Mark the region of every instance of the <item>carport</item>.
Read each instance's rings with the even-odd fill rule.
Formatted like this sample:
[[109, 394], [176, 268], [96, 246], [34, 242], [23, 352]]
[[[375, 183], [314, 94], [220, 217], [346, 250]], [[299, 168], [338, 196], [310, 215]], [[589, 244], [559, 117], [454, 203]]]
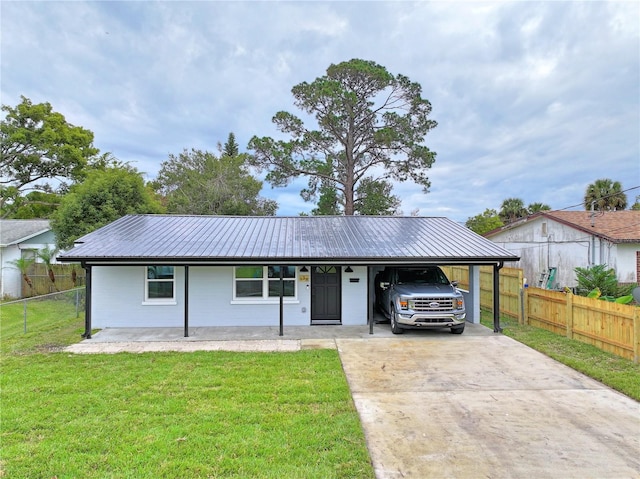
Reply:
[[[122, 311], [131, 311], [149, 326], [163, 326], [152, 322], [159, 312], [172, 320], [180, 315], [186, 337], [191, 323], [201, 317], [206, 299], [201, 289], [205, 267], [209, 275], [206, 281], [217, 281], [225, 288], [224, 281], [233, 282], [233, 294], [219, 302], [232, 314], [250, 303], [237, 296], [237, 289], [246, 280], [238, 276], [238, 268], [264, 268], [265, 293], [252, 316], [267, 315], [279, 319], [280, 336], [286, 324], [323, 324], [314, 315], [318, 309], [316, 289], [323, 283], [323, 276], [333, 275], [350, 290], [337, 295], [339, 314], [336, 321], [359, 316], [373, 335], [373, 317], [374, 278], [377, 270], [386, 266], [421, 265], [468, 265], [470, 269], [470, 285], [467, 301], [471, 322], [479, 322], [479, 265], [492, 265], [494, 274], [494, 332], [500, 332], [498, 287], [500, 270], [507, 261], [517, 261], [519, 257], [445, 217], [347, 216], [287, 217], [248, 217], [149, 215], [128, 215], [79, 239], [71, 250], [59, 256], [58, 261], [79, 262], [86, 271], [87, 296], [84, 337], [90, 338], [93, 314], [103, 314], [104, 309], [117, 306]], [[153, 279], [137, 274], [152, 265], [176, 268], [171, 287], [172, 300], [161, 303], [148, 300], [141, 309], [138, 297], [130, 294], [134, 290], [147, 288]], [[231, 280], [216, 277], [235, 268]], [[279, 298], [273, 294], [279, 280]], [[102, 285], [95, 287], [95, 272]], [[286, 282], [293, 293], [287, 298]], [[328, 314], [325, 321], [331, 323], [332, 317]], [[327, 291], [336, 285], [327, 284]]]

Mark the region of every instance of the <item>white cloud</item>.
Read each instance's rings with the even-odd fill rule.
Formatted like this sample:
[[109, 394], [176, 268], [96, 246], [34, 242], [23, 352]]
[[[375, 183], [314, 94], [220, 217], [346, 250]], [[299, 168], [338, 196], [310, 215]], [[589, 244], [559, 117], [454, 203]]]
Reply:
[[[395, 191], [403, 200], [402, 210], [407, 214], [419, 207], [421, 214], [444, 214], [459, 222], [498, 205], [509, 196], [560, 208], [579, 203], [588, 183], [608, 176], [628, 187], [640, 185], [640, 24], [640, 2], [126, 2], [3, 2], [1, 20], [1, 103], [15, 106], [22, 94], [37, 102], [48, 101], [70, 121], [94, 131], [97, 146], [153, 175], [168, 155], [192, 147], [212, 150], [233, 131], [242, 149], [253, 135], [280, 137], [270, 120], [280, 109], [300, 114], [293, 106], [291, 87], [324, 74], [328, 65], [355, 58], [373, 60], [421, 84], [439, 124], [427, 137], [427, 143], [438, 155], [430, 176], [433, 185], [427, 196], [413, 183], [398, 184]], [[281, 201], [280, 214], [294, 214], [314, 208], [299, 198], [299, 181], [284, 189], [264, 188], [263, 194]]]

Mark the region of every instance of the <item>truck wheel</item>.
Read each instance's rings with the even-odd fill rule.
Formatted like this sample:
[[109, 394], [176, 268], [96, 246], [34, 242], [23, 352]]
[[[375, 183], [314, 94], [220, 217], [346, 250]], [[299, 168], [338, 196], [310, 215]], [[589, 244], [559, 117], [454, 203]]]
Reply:
[[453, 334], [462, 334], [464, 331], [465, 327], [464, 323], [462, 326], [454, 327], [456, 328], [451, 328], [450, 331]]
[[397, 322], [395, 310], [394, 306], [390, 306], [390, 316], [391, 330], [393, 334], [401, 334], [405, 331], [404, 330], [400, 328]]

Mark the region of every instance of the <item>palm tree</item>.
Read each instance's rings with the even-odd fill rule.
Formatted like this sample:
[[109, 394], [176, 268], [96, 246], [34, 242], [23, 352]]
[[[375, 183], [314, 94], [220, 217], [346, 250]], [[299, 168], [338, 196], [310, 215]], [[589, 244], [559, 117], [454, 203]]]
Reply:
[[29, 287], [31, 292], [31, 296], [33, 296], [33, 285], [31, 280], [28, 275], [28, 271], [31, 266], [35, 262], [35, 258], [29, 258], [21, 257], [21, 258], [8, 262], [19, 269], [25, 282]]
[[552, 210], [550, 206], [546, 204], [537, 202], [539, 203], [531, 203], [527, 208], [529, 214], [532, 214], [537, 213], [543, 211], [547, 211]]
[[55, 290], [60, 291], [55, 284], [55, 275], [52, 268], [52, 263], [57, 253], [57, 249], [51, 249], [47, 246], [37, 252], [37, 256], [42, 260], [45, 265], [47, 269], [49, 278]]
[[526, 217], [528, 214], [527, 208], [525, 208], [523, 200], [518, 198], [508, 198], [503, 201], [499, 214], [500, 219], [506, 224], [513, 222], [520, 218]]
[[622, 187], [620, 182], [605, 178], [596, 180], [595, 182], [587, 187], [584, 199], [584, 205], [586, 210], [609, 211], [624, 210], [627, 206], [627, 197], [622, 191]]

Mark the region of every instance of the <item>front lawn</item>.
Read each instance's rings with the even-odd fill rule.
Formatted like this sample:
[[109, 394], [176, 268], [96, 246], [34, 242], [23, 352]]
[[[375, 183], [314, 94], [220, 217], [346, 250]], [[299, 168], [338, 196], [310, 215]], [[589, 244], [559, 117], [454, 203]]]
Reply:
[[78, 340], [82, 329], [82, 318], [58, 320], [39, 331], [34, 322], [32, 331], [24, 335], [18, 325], [21, 320], [2, 306], [1, 313], [2, 350], [1, 447], [0, 477], [49, 478], [315, 478], [374, 478], [363, 434], [336, 350], [309, 350], [292, 353], [242, 353], [220, 352], [120, 354], [112, 355], [76, 355], [59, 352], [60, 347]]

